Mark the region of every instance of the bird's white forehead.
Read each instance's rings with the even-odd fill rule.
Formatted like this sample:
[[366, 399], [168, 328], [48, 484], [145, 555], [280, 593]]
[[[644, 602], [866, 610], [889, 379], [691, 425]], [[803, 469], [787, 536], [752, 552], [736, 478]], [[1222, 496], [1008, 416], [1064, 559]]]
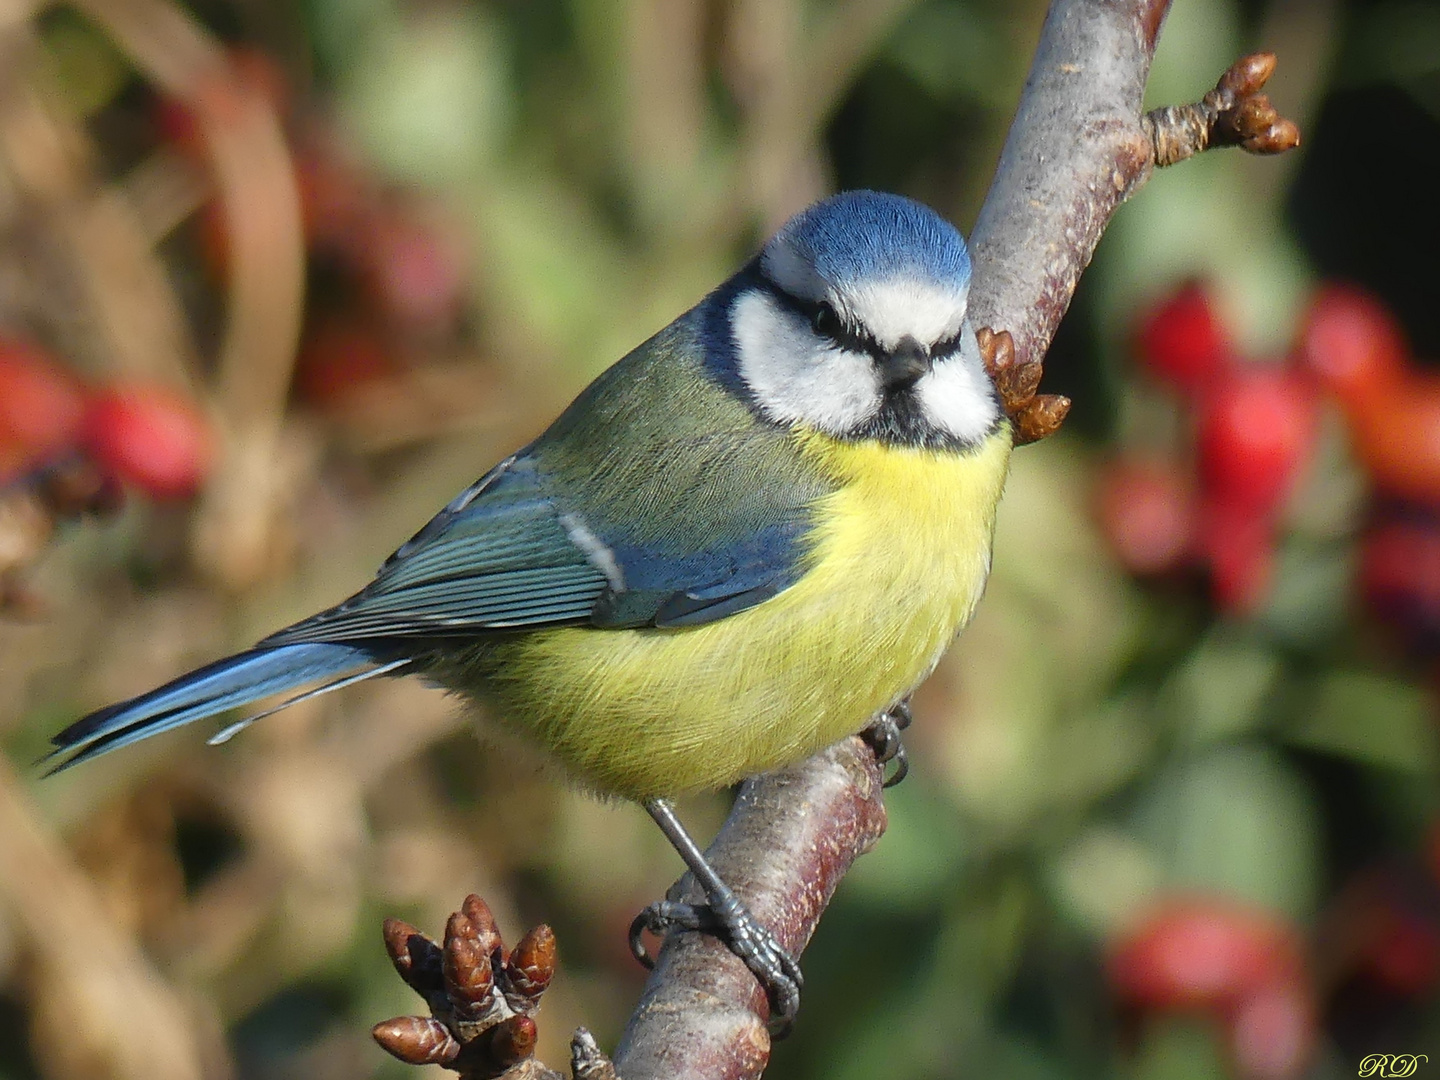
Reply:
[[927, 347], [954, 337], [961, 327], [966, 312], [968, 291], [947, 288], [912, 278], [897, 278], [868, 284], [835, 296], [831, 301], [851, 324], [863, 327], [885, 348], [893, 349], [908, 335]]
[[804, 301], [830, 303], [850, 325], [866, 330], [884, 348], [895, 348], [907, 335], [927, 346], [952, 338], [960, 329], [968, 303], [968, 283], [947, 283], [913, 273], [894, 273], [882, 278], [844, 283], [832, 282], [819, 273], [814, 264], [782, 239], [772, 243], [763, 256], [762, 268], [779, 288]]

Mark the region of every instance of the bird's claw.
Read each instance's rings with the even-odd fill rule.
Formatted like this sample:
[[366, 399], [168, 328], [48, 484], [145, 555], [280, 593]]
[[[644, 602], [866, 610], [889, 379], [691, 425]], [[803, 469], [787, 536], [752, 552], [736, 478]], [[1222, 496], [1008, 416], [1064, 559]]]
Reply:
[[671, 930], [684, 930], [713, 932], [718, 925], [709, 906], [662, 900], [651, 904], [642, 910], [632, 922], [629, 931], [629, 945], [633, 956], [648, 970], [653, 970], [655, 961], [646, 948], [643, 935], [647, 931], [661, 939]]
[[885, 788], [897, 786], [909, 773], [908, 757], [900, 735], [910, 724], [913, 718], [908, 700], [899, 703], [873, 719], [870, 725], [862, 731], [861, 735], [870, 746], [879, 764], [883, 766], [893, 760], [896, 764], [894, 772], [882, 783]]
[[673, 930], [687, 930], [709, 933], [718, 938], [750, 969], [767, 993], [771, 1008], [770, 1027], [772, 1037], [779, 1039], [788, 1034], [798, 1011], [803, 978], [799, 965], [749, 910], [737, 901], [730, 905], [694, 904], [663, 900], [647, 906], [631, 924], [629, 938], [632, 953], [646, 968], [653, 968], [654, 960], [645, 947], [643, 935], [646, 930], [660, 937]]

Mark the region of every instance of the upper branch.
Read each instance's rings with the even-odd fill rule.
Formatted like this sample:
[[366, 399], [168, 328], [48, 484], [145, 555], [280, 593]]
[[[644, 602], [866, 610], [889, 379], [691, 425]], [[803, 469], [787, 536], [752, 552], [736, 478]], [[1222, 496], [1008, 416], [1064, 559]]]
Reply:
[[1237, 145], [1253, 153], [1279, 153], [1299, 144], [1296, 125], [1279, 117], [1260, 90], [1274, 69], [1275, 57], [1261, 53], [1238, 60], [1200, 102], [1142, 113], [1143, 93], [1158, 34], [1170, 0], [1054, 0], [1049, 11], [1020, 104], [971, 239], [975, 281], [970, 302], [974, 324], [1007, 329], [1014, 338], [1018, 363], [1041, 360], [1114, 211], [1147, 180], [1156, 166], [1172, 164], [1210, 147]]

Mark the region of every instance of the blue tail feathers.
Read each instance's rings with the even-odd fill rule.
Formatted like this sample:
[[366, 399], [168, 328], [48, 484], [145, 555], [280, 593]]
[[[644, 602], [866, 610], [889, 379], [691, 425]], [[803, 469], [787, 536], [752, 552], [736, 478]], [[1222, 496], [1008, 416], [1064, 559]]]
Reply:
[[350, 644], [307, 643], [249, 650], [201, 667], [153, 691], [91, 713], [52, 738], [56, 748], [46, 760], [69, 754], [49, 771], [58, 772], [96, 756], [186, 724], [245, 705], [268, 696], [324, 680], [354, 675], [377, 661], [369, 651]]

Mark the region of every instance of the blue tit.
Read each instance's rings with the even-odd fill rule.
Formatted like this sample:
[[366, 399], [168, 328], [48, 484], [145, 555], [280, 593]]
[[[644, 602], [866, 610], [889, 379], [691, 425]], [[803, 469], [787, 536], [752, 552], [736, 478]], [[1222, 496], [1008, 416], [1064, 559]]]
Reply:
[[372, 582], [348, 600], [149, 693], [92, 713], [54, 737], [60, 768], [274, 694], [314, 685], [302, 698], [379, 675], [414, 674], [479, 703], [487, 716], [548, 752], [580, 786], [644, 803], [696, 873], [727, 939], [766, 983], [782, 1020], [798, 1003], [799, 970], [726, 889], [674, 817], [669, 797], [714, 788], [804, 758], [901, 703], [928, 674], [975, 610], [988, 575], [996, 510], [1013, 438], [966, 313], [972, 265], [961, 235], [931, 209], [903, 197], [858, 190], [830, 198], [795, 216], [733, 277], [598, 377], [541, 436], [467, 488], [385, 562]]

